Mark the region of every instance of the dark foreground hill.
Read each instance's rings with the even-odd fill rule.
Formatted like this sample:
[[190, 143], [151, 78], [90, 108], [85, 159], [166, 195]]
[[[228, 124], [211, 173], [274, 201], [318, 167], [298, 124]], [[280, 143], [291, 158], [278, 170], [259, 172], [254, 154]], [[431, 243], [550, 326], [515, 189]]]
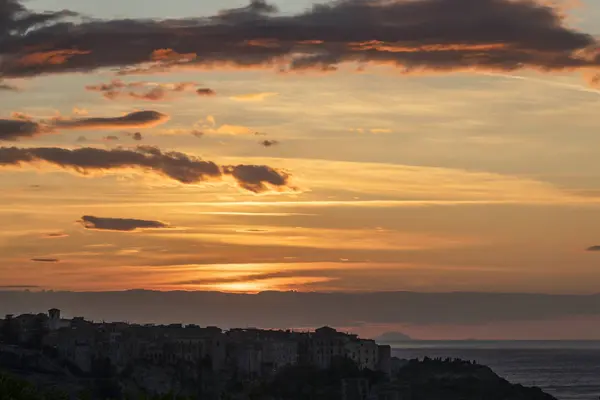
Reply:
[[[218, 378], [213, 376], [210, 381], [197, 381], [175, 382], [179, 373], [173, 373], [176, 390], [171, 393], [153, 394], [138, 385], [133, 391], [128, 376], [112, 376], [108, 382], [105, 377], [78, 376], [41, 356], [38, 360], [30, 352], [24, 357], [4, 364], [0, 357], [0, 400], [106, 400], [106, 384], [111, 388], [110, 400], [158, 400], [162, 399], [195, 400], [346, 400], [358, 399], [381, 400], [557, 400], [540, 389], [511, 384], [494, 373], [490, 368], [467, 361], [432, 359], [406, 361], [389, 379], [380, 373], [360, 370], [349, 360], [341, 360], [329, 369], [321, 370], [311, 366], [299, 365], [285, 368], [268, 380], [255, 380], [237, 377]], [[220, 389], [210, 387], [216, 380]]]
[[434, 360], [426, 358], [424, 361], [412, 360], [399, 370], [397, 378], [399, 392], [404, 396], [400, 399], [424, 400], [557, 400], [552, 396], [544, 392], [539, 388], [531, 388], [513, 384], [500, 377], [488, 367], [461, 360]]

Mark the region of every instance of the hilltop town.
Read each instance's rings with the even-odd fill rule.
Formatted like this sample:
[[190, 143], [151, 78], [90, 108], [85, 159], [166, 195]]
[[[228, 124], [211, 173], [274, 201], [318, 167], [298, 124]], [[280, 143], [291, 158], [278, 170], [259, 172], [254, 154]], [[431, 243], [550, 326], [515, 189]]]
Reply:
[[391, 370], [391, 346], [377, 344], [374, 340], [362, 339], [356, 335], [339, 332], [329, 327], [323, 327], [311, 332], [301, 332], [290, 330], [264, 330], [253, 328], [223, 330], [218, 327], [176, 324], [165, 325], [94, 322], [81, 317], [69, 319], [62, 318], [60, 309], [52, 309], [46, 314], [7, 315], [0, 323], [0, 338], [5, 344], [22, 349], [41, 349], [82, 375], [93, 374], [100, 364], [111, 367], [117, 375], [144, 365], [137, 384], [150, 392], [165, 393], [174, 389], [167, 374], [185, 366], [188, 371], [200, 367], [214, 376], [235, 376], [239, 379], [261, 379], [273, 376], [283, 368], [301, 364], [321, 369], [329, 369], [338, 358], [351, 361], [361, 370], [377, 371], [389, 377]]
[[[120, 399], [285, 400], [429, 400], [433, 399], [556, 400], [540, 390], [510, 384], [488, 368], [469, 361], [455, 360], [401, 360], [391, 356], [391, 347], [325, 326], [314, 331], [268, 330], [252, 328], [223, 330], [217, 327], [177, 324], [163, 325], [89, 321], [82, 317], [63, 319], [60, 310], [52, 309], [45, 314], [8, 315], [0, 321], [0, 392], [20, 388], [17, 394], [7, 394], [13, 400], [83, 399], [114, 400]], [[24, 387], [26, 392], [53, 393], [29, 397], [20, 396]]]

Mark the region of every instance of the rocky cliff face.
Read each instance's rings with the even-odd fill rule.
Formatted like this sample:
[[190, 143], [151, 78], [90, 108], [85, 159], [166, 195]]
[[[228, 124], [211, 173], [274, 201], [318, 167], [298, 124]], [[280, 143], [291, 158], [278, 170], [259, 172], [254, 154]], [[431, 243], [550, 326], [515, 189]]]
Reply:
[[140, 364], [131, 367], [128, 372], [112, 376], [107, 380], [101, 376], [78, 376], [72, 373], [67, 366], [39, 352], [4, 346], [0, 348], [0, 369], [32, 383], [41, 390], [53, 388], [76, 397], [80, 392], [95, 393], [101, 388], [112, 389], [121, 394], [128, 393], [135, 397], [143, 394], [154, 395], [178, 395], [188, 399], [207, 399], [220, 398], [218, 393], [241, 400], [254, 399], [305, 400], [307, 392], [314, 400], [343, 400], [342, 383], [350, 380], [365, 383], [355, 386], [367, 391], [373, 399], [388, 398], [407, 400], [557, 400], [538, 388], [531, 388], [512, 384], [496, 374], [488, 367], [460, 360], [425, 359], [405, 361], [390, 381], [373, 372], [360, 370], [348, 360], [336, 368], [321, 370], [311, 367], [296, 366], [282, 371], [270, 381], [241, 381], [228, 379], [225, 387], [222, 377], [204, 373], [190, 366], [183, 365], [178, 368], [153, 366]]

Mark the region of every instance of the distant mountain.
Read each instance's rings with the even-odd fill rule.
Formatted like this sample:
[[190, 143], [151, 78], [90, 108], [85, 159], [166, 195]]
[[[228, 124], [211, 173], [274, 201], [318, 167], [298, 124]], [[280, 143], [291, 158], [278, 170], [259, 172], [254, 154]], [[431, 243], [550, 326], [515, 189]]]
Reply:
[[411, 341], [416, 340], [403, 333], [399, 332], [387, 332], [375, 338], [376, 341], [383, 342], [394, 342]]

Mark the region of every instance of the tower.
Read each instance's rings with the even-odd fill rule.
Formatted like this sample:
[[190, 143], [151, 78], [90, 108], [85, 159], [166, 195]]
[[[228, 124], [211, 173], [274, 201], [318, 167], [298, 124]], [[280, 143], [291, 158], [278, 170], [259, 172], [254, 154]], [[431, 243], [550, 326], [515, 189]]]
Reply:
[[53, 308], [48, 311], [49, 317], [49, 327], [50, 331], [55, 331], [59, 329], [60, 327], [60, 322], [61, 318], [60, 316], [61, 312], [59, 309]]

